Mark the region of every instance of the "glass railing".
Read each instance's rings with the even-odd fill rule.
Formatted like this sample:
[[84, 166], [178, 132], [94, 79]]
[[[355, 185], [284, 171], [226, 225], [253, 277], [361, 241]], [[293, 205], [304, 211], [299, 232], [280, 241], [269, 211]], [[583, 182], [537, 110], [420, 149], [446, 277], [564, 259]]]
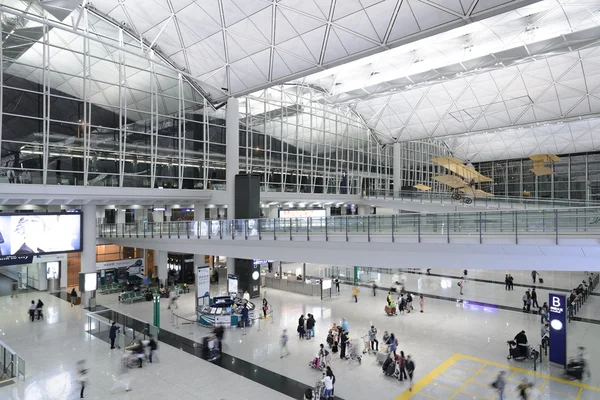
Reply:
[[7, 379], [14, 378], [24, 379], [25, 375], [25, 362], [22, 358], [18, 356], [16, 352], [7, 345], [4, 342], [0, 341], [0, 381]]
[[509, 239], [507, 243], [518, 243], [520, 238], [553, 238], [558, 243], [559, 238], [576, 237], [585, 237], [600, 234], [600, 207], [537, 210], [522, 210], [421, 214], [412, 214], [309, 218], [269, 219], [226, 220], [123, 224], [104, 224], [98, 226], [98, 237], [109, 238], [175, 238], [188, 239], [233, 240], [346, 241], [395, 241], [420, 242], [424, 239], [437, 242], [451, 242], [453, 238], [478, 238], [480, 243], [487, 237], [505, 237]]
[[443, 204], [462, 205], [466, 206], [473, 205], [491, 208], [539, 209], [554, 208], [595, 207], [600, 207], [600, 202], [592, 201], [561, 199], [518, 197], [504, 197], [498, 196], [482, 198], [475, 198], [467, 194], [458, 198], [453, 197], [452, 192], [413, 191], [402, 191], [396, 194], [392, 191], [380, 191], [371, 191], [363, 195], [364, 198], [374, 199], [397, 200], [408, 202], [420, 202], [426, 204]]

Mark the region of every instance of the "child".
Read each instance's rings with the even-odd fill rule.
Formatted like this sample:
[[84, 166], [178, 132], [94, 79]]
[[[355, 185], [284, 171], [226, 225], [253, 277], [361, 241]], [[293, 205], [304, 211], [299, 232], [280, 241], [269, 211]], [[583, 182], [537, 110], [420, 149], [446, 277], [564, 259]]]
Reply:
[[305, 337], [305, 329], [303, 324], [300, 324], [297, 329], [298, 334], [300, 339], [304, 339]]

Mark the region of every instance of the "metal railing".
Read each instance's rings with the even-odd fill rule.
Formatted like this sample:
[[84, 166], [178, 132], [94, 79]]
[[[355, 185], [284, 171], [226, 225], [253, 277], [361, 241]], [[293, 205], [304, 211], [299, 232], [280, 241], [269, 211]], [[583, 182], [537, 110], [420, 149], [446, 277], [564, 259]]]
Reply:
[[505, 197], [497, 196], [482, 198], [475, 198], [467, 193], [463, 195], [461, 199], [453, 198], [452, 192], [414, 191], [400, 191], [398, 194], [393, 191], [377, 190], [373, 190], [365, 193], [362, 197], [371, 199], [400, 200], [406, 202], [420, 202], [426, 204], [450, 204], [460, 206], [464, 204], [463, 199], [468, 198], [473, 201], [466, 206], [472, 205], [490, 208], [529, 209], [558, 208], [589, 207], [600, 206], [600, 202], [592, 201], [563, 199], [528, 197]]
[[578, 293], [573, 300], [567, 299], [568, 321], [569, 323], [573, 319], [580, 310], [600, 281], [600, 276], [596, 273], [591, 273], [588, 278], [587, 288], [585, 285], [583, 290]]
[[16, 378], [25, 378], [25, 362], [22, 358], [18, 356], [16, 352], [9, 347], [6, 343], [0, 341], [0, 362], [1, 370], [0, 381], [5, 379]]
[[97, 236], [103, 238], [169, 238], [213, 240], [268, 240], [291, 241], [400, 242], [420, 243], [424, 241], [439, 243], [448, 243], [467, 238], [472, 242], [483, 243], [486, 239], [501, 238], [505, 244], [519, 244], [519, 239], [551, 239], [556, 245], [562, 238], [589, 238], [600, 234], [600, 207], [539, 210], [518, 210], [452, 213], [380, 215], [337, 217], [271, 219], [225, 220], [119, 224], [103, 224], [97, 226]]
[[142, 340], [147, 339], [151, 335], [155, 338], [159, 338], [159, 329], [154, 326], [110, 309], [93, 312], [86, 313], [86, 322], [85, 331], [98, 337], [104, 337], [108, 338], [109, 331], [113, 321], [121, 328], [117, 335], [116, 345], [121, 348], [125, 348], [130, 342], [136, 339]]

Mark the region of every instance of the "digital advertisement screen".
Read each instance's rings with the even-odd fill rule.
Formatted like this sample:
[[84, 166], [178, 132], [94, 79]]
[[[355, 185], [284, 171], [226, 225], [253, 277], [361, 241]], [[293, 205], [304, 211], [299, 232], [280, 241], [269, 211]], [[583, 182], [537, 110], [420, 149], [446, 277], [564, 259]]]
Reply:
[[53, 262], [46, 262], [47, 279], [59, 279], [60, 277], [60, 262], [57, 261]]
[[82, 213], [70, 213], [52, 214], [44, 213], [42, 214], [22, 214], [0, 215], [0, 255], [31, 255], [55, 253], [77, 252], [82, 250], [81, 220]]
[[279, 218], [317, 218], [326, 217], [326, 209], [283, 209], [279, 211]]

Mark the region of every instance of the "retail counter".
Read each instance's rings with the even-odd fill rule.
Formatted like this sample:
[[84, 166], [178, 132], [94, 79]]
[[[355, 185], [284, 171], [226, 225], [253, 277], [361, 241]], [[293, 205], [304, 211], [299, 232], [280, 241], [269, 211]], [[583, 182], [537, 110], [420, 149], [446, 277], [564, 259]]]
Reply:
[[[238, 298], [233, 299], [228, 296], [211, 298], [209, 305], [197, 306], [197, 322], [204, 326], [212, 326], [237, 327], [241, 320], [241, 310], [245, 300]], [[253, 319], [255, 307], [254, 303], [248, 301], [247, 306], [249, 311], [248, 315], [251, 322]]]
[[303, 280], [293, 280], [283, 279], [272, 277], [267, 276], [265, 279], [265, 287], [270, 288], [312, 296], [321, 296], [321, 283], [307, 283]]

